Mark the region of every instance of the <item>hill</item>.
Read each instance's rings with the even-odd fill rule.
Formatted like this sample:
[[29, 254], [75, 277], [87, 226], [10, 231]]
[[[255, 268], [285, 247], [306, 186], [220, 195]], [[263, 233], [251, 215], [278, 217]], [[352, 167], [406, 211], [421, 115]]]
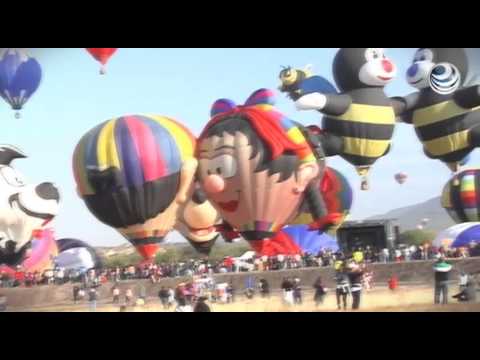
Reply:
[[448, 227], [454, 225], [454, 223], [447, 213], [441, 206], [441, 202], [439, 197], [437, 197], [422, 203], [392, 210], [384, 214], [371, 217], [366, 220], [372, 220], [384, 218], [397, 219], [397, 222], [402, 231], [414, 229], [421, 223], [422, 219], [428, 218], [430, 221], [426, 228], [437, 232], [443, 230]]

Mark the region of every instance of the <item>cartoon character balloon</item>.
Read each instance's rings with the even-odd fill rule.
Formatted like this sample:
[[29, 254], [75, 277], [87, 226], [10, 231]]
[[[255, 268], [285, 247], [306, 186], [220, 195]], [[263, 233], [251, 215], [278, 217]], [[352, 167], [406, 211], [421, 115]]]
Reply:
[[117, 48], [86, 48], [86, 49], [101, 65], [100, 74], [102, 75], [106, 74], [106, 65], [110, 59], [115, 53], [117, 50]]
[[175, 227], [182, 235], [195, 249], [198, 252], [205, 255], [209, 255], [214, 245], [220, 234], [217, 230], [216, 225], [220, 224], [221, 220], [218, 212], [208, 200], [204, 191], [197, 185], [192, 197], [187, 201], [181, 209]]
[[193, 188], [193, 180], [198, 161], [194, 158], [195, 138], [187, 129], [174, 120], [161, 116], [151, 116], [133, 115], [112, 119], [96, 127], [83, 136], [76, 148], [73, 158], [74, 175], [79, 194], [93, 215], [102, 222], [114, 228], [134, 245], [139, 253], [148, 261], [154, 258], [160, 244], [176, 222], [179, 208], [189, 197]]
[[462, 171], [452, 178], [445, 186], [442, 193], [442, 206], [454, 221], [458, 223], [477, 221], [480, 221], [480, 168], [475, 168]]
[[40, 84], [42, 76], [42, 71], [40, 65], [36, 59], [28, 55], [24, 49], [3, 49], [0, 53], [0, 96], [10, 105], [12, 109], [16, 111], [16, 118], [20, 118], [20, 111], [28, 100], [36, 91]]
[[[203, 131], [198, 143], [199, 179], [208, 197], [219, 212], [224, 221], [249, 241], [260, 241], [273, 236], [297, 213], [306, 193], [314, 193], [321, 199], [318, 190], [310, 186], [319, 173], [319, 168], [314, 152], [299, 127], [289, 119], [273, 109], [273, 91], [262, 89], [257, 91], [249, 98], [244, 106], [237, 106], [230, 100], [218, 100], [212, 108], [212, 118]], [[326, 212], [319, 211], [315, 214], [314, 219], [319, 229], [336, 223], [332, 218], [328, 218]]]
[[446, 164], [453, 172], [457, 172], [473, 150], [480, 145], [480, 85], [468, 86], [467, 79], [469, 72], [469, 64], [465, 50], [461, 48], [421, 48], [415, 54], [412, 65], [407, 71], [407, 82], [419, 91], [404, 97], [394, 98], [403, 122], [413, 125], [419, 138], [423, 145], [425, 154], [430, 158], [439, 160]]
[[384, 91], [385, 86], [395, 78], [397, 69], [394, 63], [386, 57], [384, 49], [378, 48], [341, 48], [335, 56], [333, 67], [333, 74], [337, 85], [341, 92], [337, 93], [325, 92], [325, 86], [320, 86], [318, 90], [311, 89], [300, 96], [290, 96], [294, 99], [298, 110], [316, 110], [325, 115], [322, 121], [323, 138], [322, 143], [326, 156], [332, 156], [339, 155], [354, 166], [362, 179], [362, 190], [369, 190], [368, 173], [375, 162], [389, 152], [395, 126], [396, 110]]
[[[318, 181], [318, 187], [325, 201], [326, 207], [329, 214], [341, 214], [341, 216], [336, 227], [329, 230], [329, 232], [335, 231], [345, 221], [349, 214], [353, 201], [353, 190], [346, 177], [337, 170], [326, 166], [322, 179]], [[311, 215], [308, 209], [308, 204], [304, 203], [299, 214], [290, 224], [295, 225], [309, 224], [313, 221]]]
[[36, 185], [28, 184], [21, 173], [13, 167], [13, 161], [17, 159], [26, 158], [26, 155], [17, 148], [11, 145], [0, 145], [0, 231], [1, 235], [0, 242], [0, 264], [5, 264], [10, 266], [18, 264], [24, 260], [26, 252], [30, 248], [33, 231], [43, 229], [58, 213], [60, 196], [58, 190], [52, 183], [46, 182]]

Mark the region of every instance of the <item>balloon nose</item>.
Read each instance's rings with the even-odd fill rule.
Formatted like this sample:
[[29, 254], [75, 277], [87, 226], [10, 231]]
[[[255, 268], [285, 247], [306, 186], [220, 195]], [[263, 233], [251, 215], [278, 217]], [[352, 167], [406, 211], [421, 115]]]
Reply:
[[207, 201], [207, 198], [205, 192], [201, 189], [196, 189], [192, 197], [192, 201], [197, 204], [200, 205]]
[[394, 69], [394, 67], [393, 63], [389, 60], [383, 60], [382, 63], [383, 68], [387, 73], [391, 73]]
[[214, 194], [217, 193], [224, 191], [225, 187], [225, 182], [223, 178], [221, 176], [217, 175], [209, 175], [204, 181], [204, 187], [206, 192]]
[[408, 69], [407, 73], [408, 77], [410, 77], [412, 78], [416, 76], [418, 72], [419, 68], [418, 64], [414, 64]]
[[46, 182], [36, 186], [35, 191], [39, 197], [45, 200], [54, 200], [58, 202], [60, 200], [60, 196], [58, 191], [56, 187], [51, 183]]

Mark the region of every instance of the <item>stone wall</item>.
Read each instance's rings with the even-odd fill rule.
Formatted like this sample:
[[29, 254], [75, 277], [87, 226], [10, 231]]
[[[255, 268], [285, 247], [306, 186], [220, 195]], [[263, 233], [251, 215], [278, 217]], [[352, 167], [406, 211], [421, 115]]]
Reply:
[[[304, 287], [309, 287], [314, 283], [318, 276], [322, 277], [325, 286], [334, 287], [334, 268], [308, 268], [306, 269], [280, 271], [224, 274], [214, 275], [216, 283], [231, 282], [238, 293], [244, 290], [248, 276], [253, 276], [258, 280], [264, 277], [270, 284], [271, 289], [278, 289], [284, 277], [299, 277]], [[73, 288], [71, 284], [60, 286], [42, 286], [34, 288], [28, 288], [0, 289], [0, 295], [7, 295], [7, 304], [10, 309], [32, 307], [41, 305], [62, 303], [71, 301]], [[415, 262], [383, 264], [375, 264], [368, 267], [374, 274], [374, 283], [384, 285], [393, 274], [397, 275], [399, 282], [432, 283], [434, 274], [432, 269], [433, 261], [417, 261]], [[187, 278], [165, 279], [155, 285], [146, 280], [128, 281], [121, 282], [119, 286], [122, 292], [129, 287], [133, 290], [135, 295], [139, 295], [141, 286], [145, 288], [148, 297], [156, 297], [161, 286], [172, 287], [179, 283], [189, 281], [188, 277]], [[468, 259], [451, 261], [454, 266], [451, 279], [456, 281], [460, 270], [471, 273], [480, 272], [480, 257]], [[99, 299], [111, 299], [110, 291], [113, 284], [105, 284], [99, 290]]]

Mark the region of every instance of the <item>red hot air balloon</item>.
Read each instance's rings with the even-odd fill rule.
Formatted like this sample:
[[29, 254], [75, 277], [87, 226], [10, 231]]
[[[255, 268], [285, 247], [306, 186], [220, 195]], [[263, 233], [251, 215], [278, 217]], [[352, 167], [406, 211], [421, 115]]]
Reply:
[[97, 61], [101, 63], [101, 67], [100, 72], [102, 75], [106, 73], [106, 65], [109, 60], [117, 50], [117, 48], [86, 48], [86, 49]]

